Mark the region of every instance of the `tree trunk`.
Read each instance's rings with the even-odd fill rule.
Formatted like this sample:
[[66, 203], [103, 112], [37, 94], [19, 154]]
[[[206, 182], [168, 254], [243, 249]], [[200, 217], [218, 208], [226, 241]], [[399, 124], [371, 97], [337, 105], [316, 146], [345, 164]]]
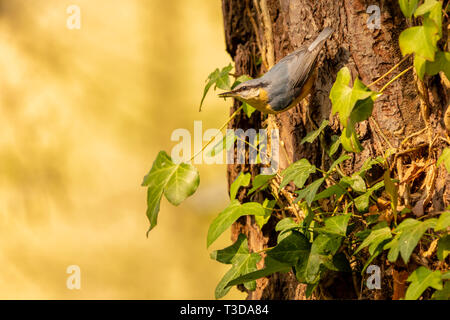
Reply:
[[[301, 139], [325, 119], [330, 120], [331, 130], [327, 131], [326, 137], [340, 133], [340, 126], [337, 117], [331, 115], [330, 90], [340, 69], [346, 65], [351, 71], [353, 78], [357, 76], [367, 85], [385, 73], [402, 59], [398, 43], [399, 35], [407, 26], [397, 1], [333, 0], [267, 0], [273, 34], [273, 44], [276, 62], [303, 44], [308, 44], [325, 26], [332, 26], [335, 32], [320, 54], [318, 64], [318, 76], [312, 93], [301, 104], [275, 117], [280, 131], [280, 139], [286, 145], [289, 161], [280, 149], [280, 171], [290, 163], [305, 158], [318, 166], [331, 160], [322, 153], [318, 142], [311, 144], [300, 144]], [[357, 170], [367, 158], [381, 156], [391, 147], [398, 147], [405, 138], [425, 127], [427, 121], [430, 125], [430, 137], [426, 132], [409, 140], [416, 146], [444, 132], [443, 116], [448, 102], [448, 94], [438, 75], [426, 81], [429, 105], [423, 104], [417, 92], [414, 72], [409, 72], [388, 88], [384, 95], [376, 101], [372, 115], [373, 120], [361, 122], [356, 128], [364, 150], [345, 163], [345, 173], [351, 173]], [[256, 63], [261, 55], [260, 48], [265, 42], [263, 16], [252, 0], [222, 0], [227, 50], [235, 61], [236, 75], [247, 74], [256, 77], [267, 71], [265, 65]], [[287, 274], [278, 274], [257, 281], [257, 290], [249, 293], [248, 299], [305, 299], [305, 285], [299, 284], [292, 272]], [[260, 231], [250, 216], [240, 219], [233, 227], [233, 241], [241, 233], [245, 233], [249, 240], [250, 249], [256, 251], [276, 243], [275, 221], [271, 221]], [[362, 280], [355, 272], [353, 276], [349, 274], [337, 274], [320, 287], [320, 298], [358, 298], [355, 277], [359, 286]], [[401, 270], [402, 266], [388, 266], [381, 255], [374, 263], [381, 265], [384, 289], [373, 292], [363, 292], [358, 297], [384, 299], [393, 297], [393, 274]], [[438, 168], [436, 186], [432, 201], [427, 206], [440, 211], [449, 204], [449, 182], [443, 168]], [[255, 111], [250, 120], [243, 115], [239, 116], [229, 125], [233, 128], [261, 128], [263, 116]], [[370, 14], [366, 13], [367, 8], [375, 3], [381, 10], [381, 29], [370, 30], [367, 25]], [[228, 165], [228, 182], [232, 182], [241, 171], [257, 173], [257, 166], [241, 165]], [[417, 152], [399, 158], [394, 169], [411, 162], [413, 158], [428, 152], [428, 148], [419, 148]], [[372, 88], [379, 89], [391, 78], [412, 64], [412, 58], [404, 62], [401, 68]], [[238, 196], [242, 202], [249, 201], [244, 190]], [[442, 150], [441, 141], [436, 141], [437, 150]], [[235, 104], [232, 111], [239, 105]], [[309, 120], [308, 112], [313, 123]]]

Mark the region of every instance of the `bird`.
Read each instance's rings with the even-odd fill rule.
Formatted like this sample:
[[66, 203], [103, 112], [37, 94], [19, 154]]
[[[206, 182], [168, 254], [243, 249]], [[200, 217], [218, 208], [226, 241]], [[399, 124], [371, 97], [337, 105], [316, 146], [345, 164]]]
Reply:
[[318, 55], [326, 41], [330, 38], [334, 31], [331, 27], [326, 27], [309, 46], [305, 45], [296, 50], [282, 59], [261, 77], [243, 82], [230, 91], [218, 95], [223, 98], [232, 97], [250, 105], [263, 113], [276, 114], [286, 111], [295, 106], [309, 94], [314, 84], [317, 74], [316, 66]]

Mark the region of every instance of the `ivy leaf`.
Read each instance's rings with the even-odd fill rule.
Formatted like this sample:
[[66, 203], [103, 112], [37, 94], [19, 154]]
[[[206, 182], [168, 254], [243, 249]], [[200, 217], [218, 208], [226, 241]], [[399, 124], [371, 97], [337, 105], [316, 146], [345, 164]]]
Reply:
[[311, 174], [316, 172], [316, 167], [310, 163], [307, 159], [302, 159], [292, 164], [282, 172], [283, 179], [280, 185], [280, 190], [286, 186], [290, 181], [294, 181], [295, 185], [299, 188], [302, 188], [310, 175]]
[[419, 1], [417, 0], [399, 0], [399, 4], [402, 12], [406, 18], [410, 19], [412, 16], [412, 15], [416, 9]]
[[331, 138], [331, 144], [328, 153], [329, 156], [331, 157], [336, 153], [338, 149], [341, 144], [341, 141], [339, 136], [335, 135], [334, 134]]
[[356, 192], [365, 193], [367, 190], [366, 184], [365, 184], [364, 180], [359, 174], [355, 173], [350, 177], [344, 177], [340, 180], [343, 182], [347, 184]]
[[250, 195], [256, 191], [262, 191], [268, 187], [270, 180], [272, 180], [276, 175], [277, 174], [270, 175], [266, 175], [260, 174], [255, 177], [252, 183], [252, 188], [249, 190], [248, 195]]
[[332, 185], [323, 191], [318, 194], [314, 197], [314, 201], [321, 200], [319, 199], [329, 198], [334, 195], [336, 196], [336, 200], [337, 199], [343, 195], [344, 193], [345, 195], [345, 188], [339, 185]]
[[450, 300], [450, 281], [445, 281], [444, 286], [445, 287], [441, 290], [436, 291], [432, 296], [432, 300]]
[[427, 66], [427, 60], [419, 55], [415, 55], [414, 58], [414, 67], [417, 73], [418, 77], [422, 80], [424, 79], [424, 76], [426, 72]]
[[315, 230], [320, 232], [321, 233], [326, 233], [336, 235], [343, 237], [345, 237], [349, 220], [351, 216], [351, 214], [347, 214], [345, 215], [340, 215], [328, 218], [325, 221], [325, 227], [321, 228], [316, 228]]
[[288, 264], [282, 263], [269, 256], [265, 258], [265, 266], [263, 269], [252, 272], [241, 276], [229, 282], [225, 287], [229, 287], [247, 282], [253, 281], [273, 274], [279, 272], [285, 273], [290, 271], [292, 267]]
[[374, 166], [376, 165], [383, 166], [383, 161], [385, 160], [381, 157], [378, 157], [374, 159], [370, 158], [366, 160], [363, 164], [361, 168], [357, 173], [362, 176]]
[[358, 197], [354, 199], [354, 202], [356, 207], [359, 212], [367, 212], [369, 205], [370, 197], [372, 193], [372, 192], [369, 191]]
[[307, 259], [301, 259], [296, 266], [296, 276], [299, 281], [310, 284], [315, 283], [318, 279], [322, 264], [332, 269], [335, 269], [332, 262], [333, 256], [339, 248], [342, 240], [341, 237], [324, 234], [320, 234], [314, 241]]
[[229, 65], [225, 67], [221, 70], [217, 69], [208, 76], [207, 83], [204, 89], [204, 92], [201, 101], [200, 105], [199, 110], [200, 111], [206, 96], [211, 87], [214, 85], [214, 89], [218, 88], [221, 89], [225, 90], [229, 90], [231, 89], [230, 85], [229, 74], [233, 67], [230, 62], [230, 64]]
[[242, 75], [237, 78], [236, 79], [232, 86], [232, 90], [233, 89], [237, 86], [242, 83], [253, 79], [253, 78], [248, 75]]
[[269, 220], [272, 214], [273, 209], [277, 203], [276, 200], [271, 200], [265, 199], [263, 203], [263, 206], [266, 212], [264, 216], [256, 215], [255, 217], [255, 221], [260, 228], [261, 229]]
[[440, 261], [444, 261], [450, 252], [450, 235], [447, 235], [438, 240], [437, 256]]
[[388, 169], [384, 174], [384, 183], [386, 192], [388, 193], [391, 199], [391, 205], [394, 212], [395, 215], [397, 211], [398, 197], [398, 189], [390, 177], [390, 172]]
[[[242, 274], [252, 272], [257, 269], [256, 264], [262, 257], [258, 254], [254, 253], [250, 254], [248, 247], [248, 241], [244, 234], [240, 234], [236, 242], [232, 245], [224, 249], [212, 252], [211, 258], [225, 264], [232, 264], [232, 268], [227, 272], [216, 288], [215, 295], [216, 293], [216, 299], [223, 297], [230, 289], [225, 287], [228, 282]], [[244, 284], [248, 290], [256, 290], [256, 283], [249, 281]]]
[[147, 203], [147, 216], [150, 222], [150, 227], [148, 232], [154, 228], [157, 224], [157, 219], [160, 207], [160, 201], [163, 194], [170, 203], [177, 206], [183, 202], [188, 197], [195, 193], [198, 187], [200, 181], [198, 172], [196, 168], [189, 164], [183, 163], [175, 165], [165, 151], [161, 151], [154, 162], [150, 171], [143, 179], [142, 186], [148, 186]]
[[426, 18], [428, 18], [434, 22], [438, 28], [439, 32], [439, 35], [442, 36], [442, 5], [439, 1], [433, 0], [425, 0], [425, 1], [415, 12], [415, 17], [422, 16], [420, 15], [425, 15]]
[[448, 52], [438, 51], [435, 56], [435, 60], [433, 62], [427, 61], [426, 64], [426, 73], [431, 76], [438, 74], [441, 71], [443, 71], [447, 78], [450, 78], [450, 53]]
[[302, 139], [301, 144], [303, 144], [306, 142], [311, 143], [316, 139], [329, 123], [329, 121], [327, 120], [323, 120], [320, 126], [317, 130], [310, 132]]
[[385, 249], [390, 249], [388, 256], [389, 261], [396, 262], [399, 252], [402, 257], [403, 261], [407, 264], [412, 253], [414, 249], [417, 245], [422, 236], [428, 228], [433, 228], [436, 224], [436, 219], [429, 219], [422, 222], [411, 218], [407, 218], [394, 230], [397, 234], [395, 238], [389, 243], [385, 247]]
[[438, 29], [434, 21], [425, 17], [423, 26], [417, 26], [409, 28], [405, 30], [400, 34], [399, 41], [400, 48], [403, 55], [414, 53], [429, 61], [434, 61], [437, 48], [436, 44], [438, 39], [437, 35], [438, 33]]
[[278, 261], [292, 266], [296, 264], [298, 260], [308, 254], [310, 250], [310, 244], [308, 240], [300, 233], [296, 231], [292, 231], [289, 235], [278, 243], [274, 248], [267, 252], [267, 256], [272, 258]]
[[333, 162], [328, 171], [328, 173], [331, 173], [338, 165], [347, 160], [350, 159], [350, 156], [346, 154], [342, 154], [338, 159]]
[[431, 287], [437, 290], [441, 290], [443, 289], [441, 273], [437, 270], [433, 272], [425, 267], [422, 266], [417, 269], [408, 277], [407, 281], [411, 283], [406, 291], [405, 300], [417, 300], [428, 287]]
[[373, 193], [374, 192], [384, 186], [384, 181], [381, 181], [372, 187], [368, 189], [368, 191], [362, 195], [354, 199], [355, 201], [355, 205], [359, 212], [367, 212], [369, 205], [370, 197]]
[[351, 113], [350, 118], [353, 122], [354, 123], [361, 122], [366, 120], [370, 117], [372, 113], [375, 100], [380, 96], [381, 96], [381, 94], [376, 92], [372, 92], [370, 96], [367, 98], [363, 100], [358, 100], [355, 105]]
[[355, 128], [352, 126], [348, 126], [343, 129], [343, 130], [340, 137], [340, 140], [343, 147], [346, 151], [357, 153], [362, 152], [363, 148], [359, 141]]
[[378, 246], [384, 241], [388, 239], [392, 238], [392, 235], [389, 227], [383, 227], [385, 228], [381, 228], [373, 230], [372, 230], [368, 237], [364, 239], [362, 243], [355, 252], [354, 254], [356, 254], [361, 250], [366, 247], [370, 245], [369, 250], [370, 255], [373, 255]]
[[243, 110], [247, 117], [250, 118], [252, 114], [256, 111], [256, 109], [247, 103], [244, 102], [242, 106], [243, 106]]
[[242, 171], [237, 177], [230, 187], [230, 199], [232, 200], [236, 199], [236, 196], [238, 191], [240, 187], [247, 187], [250, 183], [251, 178], [251, 174], [249, 173], [244, 174]]
[[444, 163], [445, 167], [448, 172], [450, 172], [450, 148], [445, 148], [442, 153], [438, 160], [436, 165], [439, 167], [441, 163]]
[[301, 225], [295, 222], [292, 218], [288, 217], [283, 219], [278, 222], [275, 228], [275, 230], [279, 232], [283, 232], [291, 230], [300, 228], [301, 226]]
[[[231, 280], [235, 279], [241, 275], [249, 273], [257, 270], [257, 263], [261, 260], [261, 256], [256, 253], [251, 253], [239, 255], [234, 261], [231, 268], [224, 276], [217, 286], [215, 292], [215, 298], [220, 299], [228, 293], [231, 288], [226, 286]], [[245, 287], [249, 290], [252, 291], [256, 289], [256, 282], [252, 281], [244, 283]]]
[[436, 231], [444, 230], [450, 226], [450, 212], [447, 211], [442, 213], [437, 221], [436, 225], [434, 229]]
[[241, 205], [238, 200], [233, 200], [226, 209], [225, 209], [214, 219], [209, 228], [207, 238], [207, 248], [226, 230], [240, 217], [246, 215], [256, 215], [264, 216], [266, 212], [260, 203], [251, 202], [247, 203]]
[[303, 199], [305, 199], [309, 207], [312, 203], [313, 202], [318, 190], [324, 181], [325, 178], [321, 178], [313, 182], [305, 188], [299, 191], [297, 191], [298, 196], [296, 200], [293, 202], [297, 202]]
[[232, 264], [235, 259], [240, 255], [244, 254], [248, 254], [248, 244], [246, 236], [243, 234], [239, 234], [238, 238], [235, 243], [228, 247], [220, 250], [213, 251], [210, 256], [212, 259], [224, 264]]
[[332, 102], [332, 114], [339, 113], [340, 121], [343, 127], [347, 128], [347, 122], [356, 104], [360, 100], [365, 100], [373, 95], [373, 92], [369, 89], [356, 77], [353, 88], [350, 87], [351, 77], [350, 71], [346, 66], [338, 72], [337, 78], [330, 92], [330, 98]]

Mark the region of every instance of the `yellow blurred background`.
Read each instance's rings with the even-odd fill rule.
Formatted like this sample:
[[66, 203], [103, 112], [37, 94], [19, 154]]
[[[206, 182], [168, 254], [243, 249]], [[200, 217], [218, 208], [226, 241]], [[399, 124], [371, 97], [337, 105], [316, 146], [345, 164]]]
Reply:
[[[193, 129], [193, 120], [203, 120], [203, 129], [218, 128], [229, 115], [229, 105], [210, 94], [201, 113], [197, 111], [205, 79], [210, 72], [229, 63], [230, 59], [225, 50], [220, 1], [200, 0], [69, 0], [0, 0], [0, 299], [213, 299], [215, 286], [229, 267], [210, 260], [206, 244], [207, 226], [228, 201], [225, 165], [200, 165], [201, 184], [195, 195], [175, 209], [163, 198], [158, 224], [147, 240], [146, 189], [139, 186], [160, 149], [169, 152], [176, 143], [170, 141], [171, 132], [178, 128]], [[70, 30], [66, 27], [67, 7], [74, 4], [81, 8], [81, 30]], [[81, 269], [81, 290], [69, 290], [66, 286], [68, 265], [78, 265]], [[230, 243], [228, 232], [212, 249], [224, 247]], [[243, 294], [233, 289], [226, 298], [243, 298]]]

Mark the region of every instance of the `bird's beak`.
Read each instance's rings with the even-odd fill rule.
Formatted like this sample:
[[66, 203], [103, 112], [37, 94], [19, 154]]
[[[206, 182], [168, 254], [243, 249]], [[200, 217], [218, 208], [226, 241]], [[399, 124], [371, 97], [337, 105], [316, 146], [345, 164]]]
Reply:
[[218, 96], [222, 98], [231, 97], [236, 97], [236, 93], [233, 91], [228, 91], [230, 92], [225, 92], [218, 95]]

